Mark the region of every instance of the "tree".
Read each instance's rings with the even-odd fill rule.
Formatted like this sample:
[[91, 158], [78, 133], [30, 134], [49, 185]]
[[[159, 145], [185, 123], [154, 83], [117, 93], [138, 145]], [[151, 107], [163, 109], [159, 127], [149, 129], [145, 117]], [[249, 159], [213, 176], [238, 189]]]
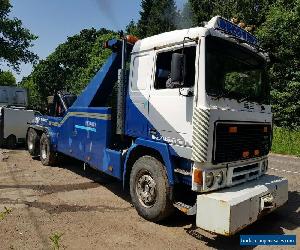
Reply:
[[138, 30], [138, 34], [140, 38], [144, 38], [147, 36], [147, 32], [149, 23], [148, 22], [150, 17], [150, 13], [154, 3], [154, 0], [142, 0], [141, 5], [140, 18], [137, 25]]
[[28, 94], [28, 98], [29, 108], [36, 110], [42, 110], [42, 107], [47, 107], [44, 105], [45, 101], [45, 100], [41, 99], [43, 98], [40, 93], [38, 89], [31, 76], [29, 76], [23, 78], [19, 85], [20, 86], [26, 89], [27, 89]]
[[262, 0], [258, 1], [254, 0], [189, 0], [193, 14], [193, 25], [201, 25], [203, 21], [208, 21], [214, 16], [219, 15], [224, 17], [230, 20], [232, 17], [236, 17], [240, 20], [243, 20], [246, 24], [260, 26], [265, 20], [265, 15], [269, 8], [270, 4], [275, 1], [267, 0]]
[[300, 127], [300, 50], [300, 0], [292, 1], [282, 0], [278, 0], [276, 4], [272, 5], [267, 15], [266, 20], [260, 28], [258, 29], [257, 34], [263, 46], [269, 53], [271, 61], [269, 73], [272, 91], [271, 92], [275, 125], [293, 128]]
[[138, 28], [136, 23], [132, 20], [130, 22], [126, 27], [126, 33], [132, 35], [139, 37]]
[[34, 53], [29, 50], [32, 46], [32, 42], [38, 38], [35, 35], [31, 34], [29, 30], [23, 27], [22, 26], [22, 22], [16, 18], [10, 19], [9, 16], [12, 7], [9, 0], [0, 0], [0, 62], [5, 62], [8, 66], [12, 66], [15, 70], [19, 71], [19, 66], [21, 62], [28, 63], [34, 63], [39, 58]]
[[68, 38], [66, 42], [58, 46], [53, 53], [48, 56], [45, 60], [41, 60], [34, 68], [33, 71], [29, 77], [23, 79], [20, 85], [28, 89], [29, 91], [29, 95], [30, 105], [36, 109], [40, 109], [46, 101], [46, 97], [60, 90], [66, 90], [76, 94], [79, 94], [105, 62], [110, 53], [109, 49], [103, 49], [103, 43], [111, 38], [116, 37], [117, 34], [105, 29], [95, 30], [97, 29], [85, 29], [78, 34]]
[[98, 36], [91, 48], [91, 50], [88, 56], [88, 62], [85, 67], [81, 66], [75, 71], [71, 79], [67, 81], [67, 85], [70, 86], [70, 91], [75, 94], [80, 94], [90, 81], [106, 62], [111, 53], [111, 50], [103, 48], [104, 43], [109, 40], [117, 37], [117, 34], [113, 32], [108, 32]]
[[183, 9], [180, 14], [181, 18], [179, 28], [190, 28], [194, 26], [193, 16], [193, 12], [192, 7], [190, 2], [189, 1], [184, 4]]
[[170, 31], [176, 29], [180, 21], [179, 13], [177, 12], [177, 8], [175, 4], [174, 0], [144, 0], [141, 5], [142, 11], [141, 9], [140, 16], [141, 16], [137, 26], [139, 37], [142, 38], [155, 35], [163, 32]]
[[16, 80], [13, 74], [9, 71], [4, 71], [0, 72], [0, 86], [15, 86], [16, 84]]
[[213, 16], [213, 1], [205, 0], [189, 0], [189, 3], [193, 13], [192, 20], [194, 24], [194, 26], [197, 26], [202, 24], [202, 22], [207, 21]]
[[92, 50], [93, 45], [96, 41], [98, 35], [107, 31], [105, 30], [101, 30], [98, 32], [94, 29], [84, 29], [79, 34], [68, 38], [66, 42], [58, 46], [53, 53], [46, 58], [46, 60], [42, 60], [35, 68], [31, 76], [39, 91], [44, 100], [48, 95], [51, 95], [60, 90], [70, 90], [76, 82], [70, 83], [71, 79], [78, 82], [78, 79], [74, 79], [74, 76], [79, 69], [87, 67], [89, 60], [89, 56]]

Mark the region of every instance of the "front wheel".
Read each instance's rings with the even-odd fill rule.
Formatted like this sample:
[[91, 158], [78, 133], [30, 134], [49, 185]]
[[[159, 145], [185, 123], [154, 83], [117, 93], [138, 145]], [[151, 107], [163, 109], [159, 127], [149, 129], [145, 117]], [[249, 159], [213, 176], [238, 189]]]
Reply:
[[167, 176], [164, 165], [160, 161], [155, 158], [151, 156], [143, 156], [136, 161], [133, 166], [130, 177], [130, 192], [133, 204], [137, 210], [138, 214], [147, 220], [154, 222], [157, 222], [162, 220], [169, 216], [172, 212], [174, 208], [172, 202], [172, 189], [169, 185]]
[[40, 159], [43, 165], [48, 166], [50, 166], [55, 165], [55, 164], [57, 160], [57, 154], [51, 150], [51, 144], [50, 140], [46, 134], [44, 133], [41, 138], [40, 141]]

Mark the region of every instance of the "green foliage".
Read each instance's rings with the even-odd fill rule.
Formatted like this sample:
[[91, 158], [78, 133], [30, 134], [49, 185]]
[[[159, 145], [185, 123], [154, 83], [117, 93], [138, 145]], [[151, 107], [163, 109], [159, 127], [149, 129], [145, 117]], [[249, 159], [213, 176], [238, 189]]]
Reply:
[[4, 219], [6, 216], [12, 212], [12, 209], [5, 207], [4, 208], [5, 210], [1, 212], [0, 213], [0, 221]]
[[137, 25], [138, 33], [140, 38], [143, 38], [161, 33], [168, 31], [175, 30], [177, 27], [179, 20], [180, 22], [179, 14], [176, 7], [174, 0], [143, 0], [141, 4], [142, 9], [140, 13], [140, 19]]
[[282, 154], [286, 154], [298, 156], [300, 157], [300, 130], [291, 130], [283, 128], [277, 127], [275, 127], [273, 131], [273, 133], [272, 152]]
[[67, 80], [67, 85], [72, 93], [76, 94], [80, 94], [82, 90], [86, 87], [89, 82], [95, 75], [105, 63], [107, 59], [111, 53], [111, 49], [103, 49], [103, 44], [107, 41], [116, 37], [116, 33], [108, 32], [107, 34], [103, 34], [99, 36], [91, 47], [90, 55], [89, 53], [88, 58], [88, 62], [86, 67], [79, 67], [74, 73], [72, 78], [68, 82]]
[[79, 94], [104, 63], [112, 51], [103, 48], [103, 43], [111, 38], [116, 37], [116, 33], [103, 29], [98, 30], [92, 29], [85, 29], [78, 34], [68, 38], [66, 42], [58, 46], [53, 53], [48, 56], [45, 60], [41, 60], [34, 68], [32, 74], [28, 77], [23, 79], [20, 85], [28, 89], [29, 91], [29, 98], [31, 107], [37, 109], [41, 109], [46, 102], [46, 97], [60, 90], [65, 90], [77, 94]]
[[259, 29], [257, 33], [258, 36], [262, 42], [262, 46], [269, 52], [271, 63], [269, 72], [272, 91], [271, 92], [275, 125], [293, 128], [300, 127], [300, 51], [300, 2], [299, 0], [291, 2], [283, 0], [279, 0], [271, 7], [266, 20]]
[[32, 46], [32, 42], [38, 38], [27, 29], [22, 27], [22, 23], [19, 19], [15, 18], [11, 19], [9, 16], [12, 7], [9, 0], [1, 0], [0, 3], [0, 62], [4, 62], [8, 65], [13, 67], [14, 69], [18, 71], [21, 62], [30, 63], [34, 63], [37, 59], [37, 55], [36, 55], [28, 49]]
[[189, 1], [184, 4], [183, 9], [180, 14], [180, 19], [179, 28], [183, 28], [182, 29], [186, 28], [190, 28], [194, 26], [194, 24], [193, 15], [194, 15], [190, 1]]
[[250, 0], [189, 0], [190, 5], [193, 13], [192, 20], [195, 25], [200, 25], [204, 21], [208, 21], [214, 16], [219, 15], [224, 17], [230, 20], [232, 17], [236, 17], [240, 20], [243, 20], [246, 24], [253, 25], [258, 25], [262, 24], [265, 20], [265, 14], [268, 9], [270, 4], [275, 1], [267, 0], [256, 1]]
[[11, 73], [13, 72], [7, 71], [3, 71], [1, 72], [0, 70], [0, 86], [15, 86], [16, 84], [16, 80], [13, 74]]
[[150, 13], [152, 8], [154, 4], [154, 0], [142, 0], [141, 5], [140, 18], [137, 25], [138, 33], [138, 34], [140, 38], [144, 38], [147, 36], [148, 30], [148, 21], [150, 18]]
[[63, 233], [59, 233], [55, 232], [54, 234], [49, 237], [52, 243], [52, 249], [55, 250], [59, 250], [60, 248], [60, 244], [61, 238], [63, 235]]
[[139, 37], [139, 34], [137, 25], [132, 19], [129, 24], [126, 27], [126, 34], [134, 35], [135, 36]]
[[34, 79], [30, 76], [28, 77], [24, 77], [20, 83], [19, 86], [24, 88], [27, 89], [28, 95], [29, 108], [36, 110], [41, 110], [43, 106], [45, 107], [47, 107], [43, 105], [45, 101], [46, 100], [43, 100], [41, 95], [38, 90], [37, 86], [33, 80]]

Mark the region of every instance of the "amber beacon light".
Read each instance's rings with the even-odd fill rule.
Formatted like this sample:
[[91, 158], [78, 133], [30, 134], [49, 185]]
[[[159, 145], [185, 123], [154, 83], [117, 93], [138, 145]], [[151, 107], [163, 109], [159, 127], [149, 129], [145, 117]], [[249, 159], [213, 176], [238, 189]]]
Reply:
[[126, 38], [127, 42], [133, 44], [135, 44], [139, 39], [135, 36], [131, 35], [127, 35]]

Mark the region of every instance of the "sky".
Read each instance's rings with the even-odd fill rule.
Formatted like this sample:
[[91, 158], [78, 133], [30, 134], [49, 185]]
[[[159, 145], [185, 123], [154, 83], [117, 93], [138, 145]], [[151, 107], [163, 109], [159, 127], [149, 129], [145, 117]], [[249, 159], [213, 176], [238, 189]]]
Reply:
[[[98, 29], [103, 27], [109, 29], [118, 30], [125, 29], [126, 25], [132, 20], [137, 21], [139, 18], [140, 4], [141, 0], [11, 0], [12, 7], [11, 17], [16, 17], [22, 21], [24, 27], [28, 28], [31, 32], [39, 37], [35, 42], [31, 50], [37, 54], [42, 59], [46, 58], [61, 43], [65, 42], [67, 37], [79, 33], [82, 29], [94, 27]], [[18, 82], [25, 76], [30, 75], [33, 66], [28, 64], [22, 64], [20, 74], [16, 74], [11, 68], [4, 67], [4, 70], [10, 69], [15, 75]], [[181, 9], [186, 0], [176, 0], [178, 8]]]

